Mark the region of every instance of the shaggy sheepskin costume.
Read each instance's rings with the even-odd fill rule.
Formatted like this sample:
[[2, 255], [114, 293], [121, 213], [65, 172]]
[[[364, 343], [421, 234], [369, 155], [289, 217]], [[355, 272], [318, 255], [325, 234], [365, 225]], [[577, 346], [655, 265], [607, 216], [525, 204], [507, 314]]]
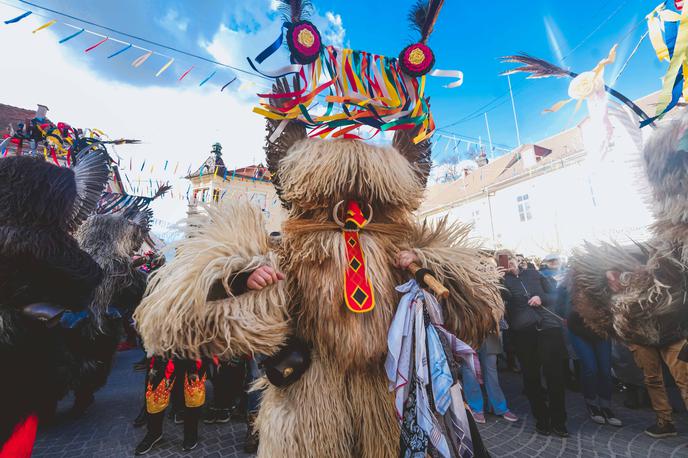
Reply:
[[[68, 354], [65, 350], [57, 329], [52, 327], [65, 309], [77, 310], [87, 306], [102, 277], [101, 269], [86, 252], [80, 249], [75, 239], [70, 235], [93, 209], [108, 177], [107, 154], [99, 149], [76, 155], [74, 168], [61, 168], [32, 157], [12, 157], [0, 159], [0, 363], [4, 369], [0, 382], [0, 446], [13, 447], [12, 442], [6, 443], [16, 428], [24, 422], [35, 423], [36, 415], [50, 414], [57, 401], [68, 389], [70, 376]], [[34, 436], [23, 438], [30, 452]]]
[[68, 349], [77, 362], [76, 372], [73, 377], [73, 388], [75, 392], [75, 413], [79, 413], [93, 401], [93, 394], [106, 383], [111, 369], [112, 361], [122, 334], [122, 315], [130, 316], [141, 300], [145, 291], [147, 275], [132, 264], [132, 256], [140, 249], [149, 230], [149, 213], [136, 211], [130, 212], [121, 212], [113, 214], [95, 215], [89, 217], [76, 233], [76, 238], [81, 248], [95, 260], [103, 271], [103, 280], [95, 291], [94, 297], [86, 311], [68, 314], [63, 320], [63, 333]]
[[[659, 347], [688, 337], [688, 305], [686, 301], [686, 277], [688, 268], [688, 115], [663, 124], [646, 144], [643, 153], [644, 170], [651, 188], [650, 201], [656, 220], [652, 227], [653, 237], [647, 244], [630, 247], [621, 247], [609, 244], [598, 246], [588, 244], [572, 258], [572, 267], [575, 272], [574, 288], [576, 289], [574, 301], [586, 323], [599, 334], [615, 336], [626, 342], [641, 345]], [[620, 292], [613, 294], [608, 285], [607, 272], [614, 272], [621, 288]]]
[[[216, 355], [222, 359], [249, 354], [273, 355], [294, 337], [311, 347], [310, 366], [298, 380], [287, 386], [266, 385], [257, 422], [260, 435], [259, 457], [390, 457], [399, 455], [400, 427], [384, 368], [388, 331], [400, 297], [394, 287], [407, 281], [409, 274], [394, 267], [394, 257], [399, 250], [414, 250], [423, 266], [451, 291], [443, 309], [447, 329], [477, 349], [489, 331], [495, 329], [503, 308], [498, 286], [499, 276], [486, 257], [467, 241], [468, 228], [442, 220], [433, 224], [415, 222], [413, 213], [421, 203], [430, 166], [430, 142], [412, 143], [411, 131], [397, 131], [392, 146], [378, 146], [351, 139], [324, 140], [307, 138], [304, 126], [292, 122], [266, 147], [267, 159], [280, 197], [290, 211], [278, 245], [273, 245], [265, 230], [261, 211], [247, 202], [233, 201], [206, 207], [207, 214], [188, 221], [189, 236], [178, 245], [175, 258], [153, 275], [147, 295], [135, 315], [148, 354], [172, 354], [188, 358]], [[351, 313], [343, 295], [348, 250], [335, 214], [339, 201], [360, 201], [374, 219], [360, 231], [360, 240], [375, 296], [375, 309], [366, 313]], [[239, 275], [266, 265], [285, 273], [286, 280], [259, 290], [233, 296], [232, 283]], [[220, 280], [229, 297], [208, 302], [209, 289]], [[268, 120], [268, 139], [280, 123]]]

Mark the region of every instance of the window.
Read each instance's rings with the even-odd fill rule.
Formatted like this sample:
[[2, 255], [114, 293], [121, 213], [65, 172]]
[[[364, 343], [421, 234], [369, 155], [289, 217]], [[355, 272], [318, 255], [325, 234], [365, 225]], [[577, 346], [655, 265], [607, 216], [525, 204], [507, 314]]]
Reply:
[[471, 214], [471, 218], [472, 222], [474, 225], [477, 224], [480, 219], [480, 210], [478, 209], [474, 210], [473, 210]]
[[220, 191], [219, 189], [215, 189], [214, 191], [213, 189], [213, 201], [215, 202], [219, 202], [220, 198]]
[[532, 218], [530, 205], [529, 200], [529, 194], [525, 194], [517, 197], [518, 210], [520, 219], [521, 223], [522, 222], [530, 221]]

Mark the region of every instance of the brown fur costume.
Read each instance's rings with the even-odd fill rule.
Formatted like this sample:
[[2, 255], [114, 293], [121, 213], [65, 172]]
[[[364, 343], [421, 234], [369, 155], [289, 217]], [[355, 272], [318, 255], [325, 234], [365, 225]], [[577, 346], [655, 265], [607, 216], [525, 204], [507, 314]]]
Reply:
[[[410, 144], [410, 132], [397, 132], [393, 146], [376, 146], [356, 140], [306, 140], [304, 128], [291, 122], [278, 139], [267, 146], [268, 163], [276, 176], [275, 184], [289, 212], [280, 245], [271, 247], [259, 210], [244, 202], [231, 202], [207, 207], [209, 219], [202, 215], [189, 222], [189, 236], [179, 244], [176, 257], [155, 274], [135, 318], [149, 354], [175, 354], [189, 358], [217, 354], [223, 358], [250, 353], [274, 354], [291, 334], [312, 345], [312, 365], [298, 381], [284, 388], [267, 385], [257, 423], [261, 436], [259, 457], [389, 457], [398, 455], [400, 432], [383, 366], [387, 351], [388, 330], [400, 297], [394, 287], [408, 280], [409, 274], [393, 267], [395, 253], [401, 249], [415, 250], [422, 263], [452, 292], [443, 312], [448, 329], [477, 348], [503, 312], [496, 269], [467, 240], [467, 227], [442, 222], [418, 225], [412, 216], [422, 200], [430, 159], [430, 143]], [[376, 297], [376, 306], [370, 313], [352, 314], [344, 304], [343, 284], [346, 259], [344, 239], [331, 214], [338, 201], [354, 199], [372, 206], [375, 220], [361, 231], [360, 238]], [[263, 289], [207, 303], [208, 288], [217, 280], [222, 280], [229, 294], [231, 279], [240, 273], [254, 270], [264, 264], [285, 272], [287, 280]], [[269, 122], [269, 134], [277, 127]]]
[[[651, 346], [663, 346], [688, 336], [688, 306], [686, 302], [688, 247], [688, 145], [686, 141], [688, 117], [668, 121], [656, 132], [643, 149], [643, 166], [651, 188], [650, 200], [656, 220], [652, 227], [654, 238], [646, 245], [629, 248], [607, 245], [599, 247], [587, 245], [585, 250], [577, 253], [572, 260], [575, 277], [574, 303], [589, 326], [601, 334], [612, 334], [627, 342]], [[613, 295], [607, 286], [606, 271], [619, 272], [622, 291]]]

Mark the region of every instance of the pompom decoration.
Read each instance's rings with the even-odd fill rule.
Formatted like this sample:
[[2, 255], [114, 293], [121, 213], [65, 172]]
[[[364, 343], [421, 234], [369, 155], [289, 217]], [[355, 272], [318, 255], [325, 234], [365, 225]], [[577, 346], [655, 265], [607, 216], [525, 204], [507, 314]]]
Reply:
[[321, 36], [315, 25], [308, 21], [299, 21], [289, 26], [287, 30], [287, 43], [294, 61], [300, 64], [309, 64], [313, 62], [319, 57], [322, 46]]
[[420, 77], [430, 72], [434, 64], [435, 58], [431, 49], [426, 45], [422, 43], [415, 43], [404, 48], [400, 54], [399, 59], [401, 70], [407, 75], [413, 77]]

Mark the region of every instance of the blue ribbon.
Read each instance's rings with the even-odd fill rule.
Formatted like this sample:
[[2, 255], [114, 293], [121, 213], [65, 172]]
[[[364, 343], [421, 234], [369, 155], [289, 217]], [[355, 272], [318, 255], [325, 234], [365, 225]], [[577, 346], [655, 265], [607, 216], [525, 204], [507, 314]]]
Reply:
[[112, 58], [126, 51], [132, 47], [132, 44], [128, 44], [128, 45], [117, 51], [109, 56], [108, 55], [108, 59]]
[[282, 46], [284, 37], [284, 29], [286, 29], [292, 24], [289, 22], [284, 22], [280, 31], [278, 38], [274, 42], [255, 57], [255, 59], [260, 65], [262, 62], [273, 54]]
[[[684, 79], [683, 72], [679, 70], [672, 91], [672, 99], [664, 110], [659, 114], [640, 123], [641, 128], [653, 123], [660, 118], [677, 105], [682, 94], [682, 90]], [[678, 32], [679, 23], [665, 23], [665, 41], [671, 58], [673, 58], [674, 50]]]
[[227, 87], [230, 85], [235, 81], [236, 81], [237, 77], [235, 77], [227, 83], [221, 88], [221, 92]]
[[4, 24], [13, 24], [18, 22], [30, 15], [32, 14], [32, 11], [28, 11], [24, 13], [12, 19], [11, 19], [4, 21]]
[[82, 28], [82, 29], [62, 39], [57, 43], [62, 44], [74, 38], [79, 35], [85, 31], [86, 30]]

